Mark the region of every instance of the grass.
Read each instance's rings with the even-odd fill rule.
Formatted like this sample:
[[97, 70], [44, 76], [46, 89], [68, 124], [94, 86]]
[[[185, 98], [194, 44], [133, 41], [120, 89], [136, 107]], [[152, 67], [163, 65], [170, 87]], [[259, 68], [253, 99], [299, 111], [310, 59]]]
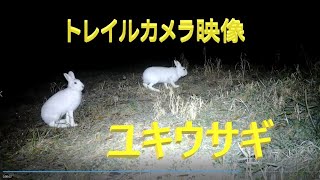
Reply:
[[[153, 92], [144, 88], [141, 83], [141, 72], [125, 72], [121, 73], [95, 72], [77, 75], [86, 86], [86, 92], [83, 97], [83, 101], [74, 114], [78, 127], [63, 129], [50, 128], [43, 123], [39, 116], [40, 108], [46, 97], [38, 103], [25, 105], [18, 108], [19, 117], [23, 125], [8, 127], [3, 131], [3, 137], [1, 141], [1, 169], [8, 170], [141, 170], [145, 169], [180, 170], [208, 169], [241, 170], [240, 174], [214, 173], [209, 174], [200, 173], [194, 174], [182, 172], [173, 174], [167, 173], [81, 173], [77, 174], [80, 179], [95, 178], [124, 178], [137, 177], [146, 179], [159, 176], [166, 178], [186, 177], [203, 178], [209, 175], [223, 179], [292, 179], [301, 178], [314, 179], [319, 178], [320, 160], [320, 69], [318, 64], [309, 64], [306, 70], [297, 65], [293, 68], [287, 68], [267, 70], [257, 66], [252, 66], [246, 58], [245, 54], [241, 54], [239, 63], [233, 66], [224, 65], [223, 60], [207, 58], [203, 66], [189, 66], [188, 75], [177, 82], [181, 87], [166, 89], [161, 85], [155, 85], [161, 89], [161, 93]], [[242, 148], [240, 144], [242, 140], [240, 132], [249, 128], [250, 123], [255, 121], [260, 128], [264, 119], [272, 119], [275, 124], [274, 128], [268, 130], [262, 137], [271, 137], [271, 142], [262, 146], [263, 157], [257, 161], [252, 147]], [[227, 122], [233, 122], [233, 128], [239, 130], [239, 135], [233, 137], [231, 147], [224, 156], [216, 160], [212, 159], [212, 154], [223, 149], [225, 140], [221, 136], [218, 147], [212, 147], [211, 136], [205, 136], [205, 132], [210, 129], [213, 122], [218, 122], [221, 130]], [[140, 157], [131, 159], [121, 158], [106, 158], [107, 151], [125, 149], [125, 133], [111, 133], [109, 130], [112, 125], [134, 125], [133, 149], [141, 152]], [[158, 122], [160, 128], [169, 127], [170, 131], [160, 137], [173, 139], [171, 143], [163, 146], [164, 157], [160, 160], [156, 159], [155, 147], [142, 147], [143, 141], [152, 139], [143, 135], [143, 131], [149, 129], [154, 121]], [[184, 126], [187, 120], [192, 121], [193, 127], [202, 127], [203, 133], [201, 145], [194, 155], [184, 160], [181, 155], [192, 148], [195, 142], [195, 135], [183, 135], [181, 144], [175, 143], [175, 128]], [[51, 174], [13, 173], [14, 177], [37, 177], [41, 179], [72, 178], [73, 173]], [[65, 86], [60, 83], [50, 83], [47, 90], [53, 93]]]

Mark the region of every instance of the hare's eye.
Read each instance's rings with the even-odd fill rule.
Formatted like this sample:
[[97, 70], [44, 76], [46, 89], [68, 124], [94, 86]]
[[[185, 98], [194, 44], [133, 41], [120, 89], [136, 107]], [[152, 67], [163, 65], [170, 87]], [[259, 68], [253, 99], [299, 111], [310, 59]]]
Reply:
[[77, 84], [77, 82], [74, 82], [74, 84]]

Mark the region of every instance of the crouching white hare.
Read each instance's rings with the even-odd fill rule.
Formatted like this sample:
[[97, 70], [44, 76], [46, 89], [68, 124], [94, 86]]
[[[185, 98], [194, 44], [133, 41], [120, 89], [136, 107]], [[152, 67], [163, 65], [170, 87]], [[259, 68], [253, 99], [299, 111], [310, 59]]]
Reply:
[[147, 68], [143, 73], [143, 83], [144, 87], [148, 88], [151, 90], [159, 92], [161, 91], [152, 86], [158, 83], [164, 83], [166, 89], [167, 88], [168, 90], [168, 83], [172, 85], [175, 88], [180, 87], [174, 83], [179, 80], [178, 79], [187, 75], [187, 71], [185, 67], [182, 67], [179, 61], [175, 60], [174, 59], [174, 63], [176, 67], [157, 67], [155, 66]]
[[[51, 127], [56, 127], [60, 128], [69, 127], [74, 127], [78, 125], [74, 121], [73, 113], [81, 103], [82, 95], [82, 90], [84, 89], [84, 85], [80, 80], [76, 79], [73, 72], [69, 70], [69, 73], [64, 73], [64, 76], [68, 82], [68, 87], [64, 89], [59, 91], [48, 99], [43, 105], [41, 111], [41, 116], [44, 122]], [[65, 115], [65, 119], [61, 118]]]

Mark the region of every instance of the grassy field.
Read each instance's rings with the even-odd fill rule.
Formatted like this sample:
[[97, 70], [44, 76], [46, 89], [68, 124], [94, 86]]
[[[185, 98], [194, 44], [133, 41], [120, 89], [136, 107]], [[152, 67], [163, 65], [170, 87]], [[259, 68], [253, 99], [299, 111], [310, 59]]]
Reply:
[[[304, 68], [298, 65], [290, 67], [268, 68], [251, 65], [246, 58], [241, 57], [236, 65], [224, 65], [223, 60], [216, 58], [207, 58], [204, 66], [188, 66], [186, 58], [179, 61], [188, 67], [188, 75], [177, 82], [180, 87], [167, 89], [161, 84], [154, 86], [161, 89], [160, 93], [143, 88], [141, 78], [142, 72], [130, 72], [114, 73], [99, 71], [88, 73], [77, 72], [76, 76], [86, 85], [86, 91], [83, 96], [83, 101], [74, 114], [78, 127], [63, 129], [50, 128], [41, 121], [40, 110], [43, 103], [50, 95], [65, 87], [66, 83], [60, 76], [56, 82], [48, 83], [45, 90], [51, 93], [34, 103], [16, 107], [16, 115], [8, 116], [16, 119], [17, 123], [2, 128], [1, 137], [1, 169], [6, 170], [138, 170], [132, 173], [101, 173], [7, 173], [15, 178], [56, 179], [74, 179], [76, 174], [78, 179], [149, 179], [188, 178], [201, 179], [213, 177], [224, 179], [295, 179], [299, 177], [303, 179], [320, 179], [320, 64], [308, 62]], [[275, 125], [259, 137], [271, 137], [271, 142], [262, 146], [263, 157], [256, 161], [253, 147], [241, 147], [240, 142], [251, 137], [240, 137], [241, 131], [250, 129], [250, 122], [257, 122], [258, 127], [262, 127], [262, 120], [272, 119]], [[213, 154], [220, 151], [224, 148], [225, 138], [220, 136], [218, 146], [213, 148], [211, 136], [206, 136], [206, 131], [212, 128], [212, 122], [219, 122], [220, 129], [224, 129], [224, 125], [228, 122], [232, 122], [233, 129], [239, 129], [239, 134], [233, 137], [230, 149], [225, 155], [217, 159], [212, 159]], [[108, 158], [105, 154], [109, 151], [125, 149], [125, 133], [109, 132], [112, 125], [134, 125], [133, 142], [133, 149], [141, 152], [138, 158]], [[143, 136], [143, 131], [150, 129], [153, 122], [157, 122], [160, 128], [168, 127], [171, 131], [160, 136], [164, 138], [171, 138], [172, 142], [163, 146], [164, 157], [159, 161], [156, 157], [155, 147], [142, 147], [142, 142], [153, 138]], [[192, 121], [193, 127], [201, 127], [203, 131], [201, 145], [194, 155], [186, 159], [182, 159], [182, 154], [192, 148], [196, 140], [196, 136], [191, 134], [184, 134], [181, 143], [175, 143], [175, 128], [184, 127], [187, 120]], [[210, 173], [195, 173], [179, 171], [178, 170], [200, 170], [217, 170]], [[176, 172], [137, 172], [144, 169], [155, 170], [177, 170]], [[236, 170], [240, 173], [231, 173], [226, 170]]]

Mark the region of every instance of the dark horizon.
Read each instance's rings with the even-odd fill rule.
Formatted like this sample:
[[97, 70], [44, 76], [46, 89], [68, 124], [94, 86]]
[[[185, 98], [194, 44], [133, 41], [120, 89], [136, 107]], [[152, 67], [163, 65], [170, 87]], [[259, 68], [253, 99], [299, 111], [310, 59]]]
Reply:
[[[266, 15], [262, 13], [258, 14], [238, 15], [224, 15], [206, 12], [193, 15], [169, 15], [163, 16], [147, 15], [143, 16], [131, 14], [127, 15], [112, 14], [86, 15], [72, 14], [71, 12], [54, 16], [45, 16], [47, 21], [22, 16], [21, 25], [29, 25], [22, 35], [19, 31], [8, 44], [11, 51], [2, 65], [0, 90], [3, 96], [15, 97], [14, 93], [23, 93], [26, 88], [36, 87], [42, 83], [49, 82], [54, 78], [59, 77], [64, 72], [71, 70], [78, 72], [101, 70], [110, 71], [127, 71], [131, 69], [142, 69], [149, 66], [170, 66], [175, 58], [179, 59], [182, 52], [191, 65], [204, 65], [203, 49], [206, 48], [207, 57], [220, 58], [223, 64], [234, 64], [240, 61], [241, 52], [246, 53], [251, 65], [263, 65], [270, 68], [275, 62], [276, 55], [280, 55], [280, 64], [292, 65], [305, 63], [299, 54], [301, 44], [307, 52], [313, 55], [317, 53], [316, 39], [307, 27], [316, 19], [308, 14], [301, 15], [289, 14], [283, 15], [276, 13]], [[245, 40], [243, 43], [239, 38], [237, 43], [230, 42], [223, 44], [223, 36], [221, 31], [219, 44], [211, 39], [207, 43], [197, 42], [196, 31], [197, 19], [203, 19], [207, 23], [211, 17], [217, 23], [220, 30], [225, 18], [238, 20], [243, 23]], [[113, 42], [109, 43], [108, 33], [104, 34], [99, 33], [93, 41], [85, 43], [83, 39], [84, 30], [83, 26], [84, 20], [88, 20], [88, 34], [92, 33], [97, 26], [100, 30], [113, 20], [117, 19], [117, 23], [113, 30]], [[152, 24], [157, 22], [157, 42], [151, 43], [147, 40], [141, 43], [140, 38], [144, 32], [140, 27], [140, 23], [144, 23], [149, 18]], [[133, 21], [133, 29], [139, 28], [139, 34], [133, 42], [129, 43], [126, 35], [124, 42], [119, 42], [118, 39], [122, 32], [122, 20], [127, 20], [127, 27], [129, 18]], [[181, 43], [179, 38], [185, 35], [188, 31], [178, 31], [179, 20], [192, 20], [194, 27], [193, 35], [188, 42]], [[177, 37], [173, 41], [170, 37], [161, 44], [158, 39], [165, 32], [161, 27], [162, 23], [169, 26], [170, 20], [174, 20], [174, 32]], [[71, 33], [72, 43], [67, 43], [67, 19], [71, 19], [72, 26], [81, 29], [81, 36]], [[149, 31], [149, 36], [153, 35], [153, 30]], [[1, 98], [2, 102], [7, 98]], [[293, 25], [298, 23], [298, 27]], [[19, 30], [15, 28], [14, 32]]]

